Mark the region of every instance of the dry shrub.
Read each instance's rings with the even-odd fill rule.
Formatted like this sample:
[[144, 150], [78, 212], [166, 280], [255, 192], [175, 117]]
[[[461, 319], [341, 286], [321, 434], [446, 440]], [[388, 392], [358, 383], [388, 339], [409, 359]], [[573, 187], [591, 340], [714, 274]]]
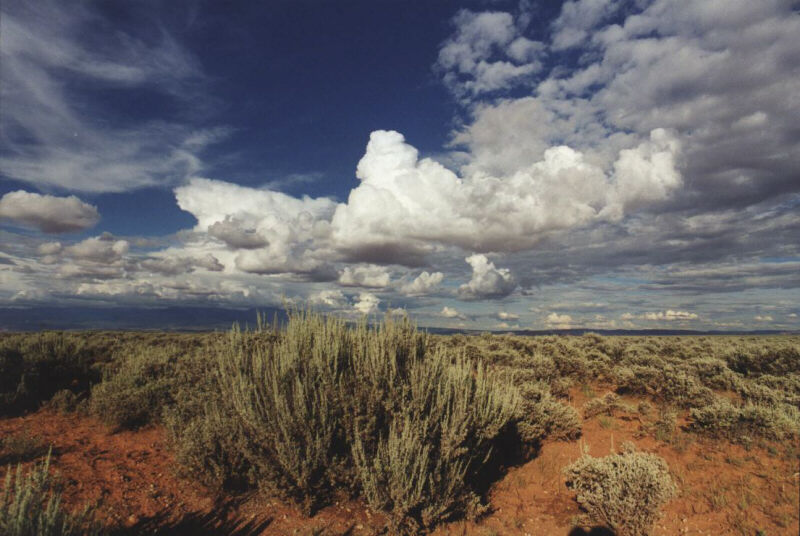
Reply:
[[697, 376], [703, 384], [707, 387], [718, 390], [734, 390], [740, 382], [741, 377], [729, 368], [724, 360], [711, 357], [703, 357], [690, 359], [686, 363], [686, 369]]
[[284, 330], [277, 334], [232, 330], [226, 343], [213, 349], [210, 395], [205, 405], [187, 395], [175, 395], [176, 406], [167, 413], [166, 422], [179, 459], [213, 483], [225, 486], [232, 480], [254, 483], [259, 487], [295, 501], [308, 513], [329, 502], [337, 489], [363, 494], [373, 508], [387, 512], [396, 531], [416, 533], [453, 516], [478, 514], [486, 464], [499, 463], [491, 455], [500, 435], [514, 429], [519, 410], [518, 391], [464, 358], [443, 349], [435, 349], [408, 319], [386, 321], [371, 329], [363, 322], [351, 329], [343, 319], [293, 311]]
[[575, 409], [560, 402], [552, 396], [547, 385], [542, 383], [532, 383], [520, 386], [520, 393], [522, 397], [519, 419], [517, 426], [521, 439], [532, 446], [538, 446], [545, 438], [550, 437], [557, 439], [577, 439], [581, 433], [581, 421]]
[[81, 514], [73, 515], [62, 510], [60, 494], [54, 488], [50, 472], [50, 454], [41, 464], [34, 465], [28, 472], [24, 473], [20, 464], [13, 470], [8, 468], [0, 497], [0, 534], [7, 536], [70, 536], [98, 534], [99, 530], [92, 520], [92, 512], [87, 507]]
[[16, 335], [4, 340], [0, 347], [0, 414], [15, 414], [24, 411], [37, 409], [41, 403], [51, 399], [56, 392], [63, 389], [78, 391], [88, 390], [89, 386], [98, 379], [98, 374], [92, 367], [92, 354], [86, 350], [86, 339], [80, 335], [58, 332], [42, 332], [34, 334]]
[[614, 393], [606, 393], [603, 397], [591, 399], [584, 404], [583, 409], [584, 418], [590, 418], [601, 414], [612, 415], [618, 410], [622, 408], [618, 395]]
[[660, 401], [687, 408], [705, 406], [713, 402], [715, 398], [714, 392], [701, 384], [697, 377], [690, 374], [671, 365], [664, 364], [660, 367], [636, 365], [617, 368], [614, 372], [618, 392], [648, 395]]
[[635, 452], [628, 447], [626, 452], [598, 458], [585, 455], [564, 470], [567, 478], [567, 486], [577, 492], [577, 501], [586, 511], [591, 521], [611, 528], [619, 536], [645, 536], [649, 534], [653, 525], [660, 515], [660, 509], [676, 492], [676, 487], [669, 473], [667, 465], [663, 459], [653, 454]]
[[712, 405], [702, 408], [695, 408], [690, 411], [690, 428], [694, 431], [716, 437], [723, 437], [733, 441], [746, 441], [755, 437], [761, 437], [776, 440], [783, 440], [791, 438], [796, 438], [800, 430], [800, 413], [795, 407], [783, 404], [772, 406], [747, 403], [740, 406], [732, 404], [726, 400], [718, 400]]
[[119, 357], [116, 366], [107, 368], [103, 382], [93, 387], [89, 404], [91, 411], [107, 424], [116, 429], [131, 429], [158, 421], [164, 406], [170, 403], [172, 394], [175, 387], [174, 372], [176, 360], [175, 355], [181, 350], [173, 347], [159, 350], [143, 350]]
[[394, 532], [416, 534], [422, 529], [459, 514], [473, 518], [485, 509], [475, 488], [497, 438], [513, 419], [516, 408], [514, 395], [503, 395], [503, 389], [479, 367], [476, 373], [467, 361], [458, 359], [452, 362], [443, 354], [435, 354], [432, 358], [415, 363], [409, 373], [410, 397], [399, 413], [392, 417], [388, 431], [380, 433], [377, 441], [356, 431], [353, 455], [366, 498], [372, 507], [390, 513]]

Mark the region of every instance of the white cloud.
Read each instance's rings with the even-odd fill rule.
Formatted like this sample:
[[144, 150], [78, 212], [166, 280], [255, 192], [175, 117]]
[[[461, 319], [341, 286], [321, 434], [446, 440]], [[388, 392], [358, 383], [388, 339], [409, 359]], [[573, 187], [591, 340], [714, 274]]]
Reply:
[[385, 267], [373, 265], [360, 265], [356, 266], [348, 266], [340, 273], [338, 283], [344, 286], [351, 286], [377, 288], [384, 288], [389, 286], [390, 282], [390, 275], [388, 271]]
[[40, 244], [37, 248], [37, 252], [41, 255], [48, 256], [56, 255], [62, 251], [63, 247], [60, 242], [48, 242]]
[[239, 220], [226, 216], [224, 220], [215, 222], [208, 227], [207, 231], [209, 235], [220, 240], [230, 247], [238, 249], [249, 249], [267, 246], [268, 242], [264, 237], [260, 236], [256, 230], [251, 228], [245, 228]]
[[768, 315], [756, 315], [754, 318], [755, 321], [760, 322], [771, 322], [774, 320], [772, 316]]
[[629, 151], [622, 152], [614, 166], [619, 178], [587, 162], [582, 154], [565, 146], [551, 147], [544, 151], [543, 159], [509, 176], [499, 177], [478, 173], [462, 178], [430, 158], [419, 159], [417, 151], [398, 132], [376, 131], [371, 134], [366, 153], [359, 163], [356, 176], [362, 181], [350, 194], [347, 203], [337, 206], [332, 222], [333, 239], [340, 248], [353, 249], [370, 245], [377, 248], [413, 249], [430, 248], [432, 244], [453, 245], [472, 251], [515, 251], [531, 247], [548, 231], [571, 228], [597, 221], [620, 219], [627, 208], [636, 207], [665, 197], [680, 184], [680, 178], [672, 165], [678, 146], [666, 131], [655, 130], [650, 140]]
[[195, 178], [174, 190], [179, 207], [193, 215], [198, 221], [194, 231], [221, 241], [226, 247], [239, 248], [235, 261], [236, 267], [245, 272], [265, 274], [291, 273], [314, 274], [326, 274], [325, 279], [332, 277], [327, 262], [330, 253], [324, 250], [324, 243], [329, 233], [329, 221], [335, 206], [334, 202], [325, 198], [313, 199], [306, 197], [298, 199], [279, 192], [241, 186], [231, 183], [200, 178]]
[[591, 29], [614, 13], [623, 3], [618, 0], [576, 0], [563, 3], [560, 15], [552, 24], [554, 32], [552, 38], [552, 46], [555, 50], [568, 49], [581, 44], [589, 37]]
[[445, 318], [467, 320], [467, 316], [455, 309], [448, 306], [444, 306], [439, 314], [441, 316]]
[[143, 270], [164, 275], [178, 275], [192, 272], [197, 268], [202, 268], [209, 271], [216, 272], [220, 272], [224, 270], [224, 266], [220, 263], [218, 259], [211, 254], [206, 254], [205, 256], [197, 258], [185, 256], [164, 255], [157, 257], [143, 260], [140, 265]]
[[457, 96], [476, 95], [506, 89], [508, 85], [527, 80], [542, 69], [540, 58], [545, 48], [542, 43], [530, 40], [521, 35], [511, 15], [504, 12], [490, 12], [476, 13], [463, 9], [452, 20], [456, 32], [441, 46], [436, 66], [444, 75], [445, 82]]
[[104, 233], [103, 235], [86, 239], [73, 245], [64, 248], [64, 254], [75, 259], [108, 264], [119, 260], [128, 252], [130, 245], [128, 241], [124, 240], [116, 240], [110, 234]]
[[355, 311], [363, 315], [370, 315], [379, 311], [379, 307], [380, 299], [372, 293], [363, 292], [359, 294], [357, 301], [354, 303], [353, 307]]
[[572, 326], [573, 320], [571, 316], [566, 314], [559, 314], [554, 312], [547, 315], [545, 320], [547, 324], [551, 327], [558, 329], [567, 329]]
[[33, 193], [20, 190], [7, 193], [0, 198], [0, 220], [7, 219], [17, 223], [36, 228], [47, 233], [59, 233], [82, 230], [95, 226], [100, 218], [96, 207], [82, 201], [75, 196], [63, 197]]
[[650, 312], [646, 312], [641, 315], [642, 319], [650, 321], [685, 321], [698, 319], [700, 317], [695, 313], [686, 311], [670, 310], [664, 310], [666, 311]]
[[327, 289], [311, 294], [309, 297], [308, 302], [313, 305], [320, 305], [331, 308], [338, 309], [344, 309], [350, 304], [342, 291], [337, 289]]
[[497, 314], [497, 318], [504, 321], [515, 321], [519, 319], [519, 315], [505, 311], [498, 311]]
[[32, 184], [91, 192], [120, 192], [141, 187], [176, 183], [203, 168], [199, 156], [204, 147], [226, 134], [224, 129], [202, 129], [161, 119], [141, 120], [139, 113], [126, 117], [108, 111], [100, 100], [82, 88], [147, 90], [167, 111], [202, 110], [206, 101], [196, 88], [203, 77], [198, 62], [162, 28], [146, 37], [129, 33], [111, 22], [89, 4], [69, 6], [59, 2], [3, 2], [0, 20], [0, 64], [2, 68], [2, 107], [0, 111], [0, 131], [7, 149], [0, 158], [0, 169], [6, 176]]
[[424, 271], [411, 282], [401, 287], [401, 292], [408, 296], [420, 296], [428, 294], [436, 289], [443, 280], [444, 276], [443, 272], [435, 272], [431, 273]]
[[508, 269], [495, 267], [494, 263], [490, 262], [485, 255], [475, 254], [465, 259], [472, 268], [472, 276], [470, 281], [459, 288], [459, 294], [462, 298], [468, 299], [502, 298], [512, 293], [517, 285], [516, 281]]

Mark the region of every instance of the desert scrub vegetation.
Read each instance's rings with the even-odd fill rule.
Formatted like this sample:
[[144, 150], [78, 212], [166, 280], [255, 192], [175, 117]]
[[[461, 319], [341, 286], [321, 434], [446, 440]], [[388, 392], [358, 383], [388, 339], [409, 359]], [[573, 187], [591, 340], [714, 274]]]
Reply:
[[194, 384], [208, 391], [201, 397], [189, 392], [175, 396], [176, 405], [166, 411], [166, 423], [180, 460], [189, 465], [188, 470], [219, 486], [253, 486], [295, 501], [306, 513], [331, 502], [338, 492], [363, 496], [373, 509], [386, 512], [396, 533], [417, 533], [454, 516], [474, 516], [482, 512], [486, 483], [502, 461], [499, 449], [502, 438], [518, 433], [522, 399], [515, 388], [466, 356], [435, 344], [405, 317], [370, 326], [364, 321], [350, 327], [343, 319], [294, 310], [282, 331], [232, 329], [225, 342], [209, 348], [213, 354], [201, 367], [208, 367], [208, 380]]
[[[530, 457], [545, 440], [579, 438], [582, 424], [570, 395], [599, 396], [584, 404], [579, 413], [587, 419], [612, 415], [641, 421], [640, 432], [674, 445], [692, 433], [736, 442], [758, 437], [765, 444], [796, 439], [800, 423], [800, 373], [797, 362], [799, 336], [752, 337], [648, 337], [467, 335], [437, 336], [418, 331], [407, 318], [371, 325], [296, 311], [281, 329], [256, 322], [255, 328], [216, 333], [115, 332], [0, 334], [0, 414], [14, 415], [46, 406], [59, 411], [88, 410], [117, 430], [162, 423], [181, 472], [220, 492], [261, 490], [292, 500], [309, 512], [346, 496], [363, 498], [372, 508], [386, 513], [394, 532], [421, 533], [443, 520], [479, 515], [485, 508], [486, 490], [506, 466]], [[620, 403], [620, 394], [637, 397], [640, 410]]]
[[61, 505], [61, 497], [53, 482], [50, 472], [50, 454], [41, 463], [33, 465], [26, 473], [21, 465], [17, 465], [16, 470], [8, 467], [0, 495], [0, 534], [7, 536], [65, 536], [98, 534], [98, 530], [92, 520], [92, 512], [88, 507], [76, 515], [64, 511]]
[[176, 381], [176, 369], [178, 358], [182, 352], [180, 348], [168, 346], [164, 348], [140, 350], [120, 357], [104, 368], [103, 381], [92, 388], [89, 409], [111, 427], [119, 429], [129, 429], [158, 421], [164, 408], [171, 404]]
[[690, 410], [690, 426], [692, 430], [714, 437], [721, 437], [737, 442], [745, 442], [757, 437], [780, 441], [788, 439], [796, 439], [800, 433], [798, 426], [800, 422], [800, 413], [795, 407], [787, 405], [766, 405], [746, 403], [742, 405], [736, 405], [724, 400], [718, 400], [714, 404], [704, 408], [697, 408]]
[[43, 402], [48, 400], [58, 391], [65, 389], [76, 391], [87, 390], [91, 383], [100, 377], [92, 367], [93, 360], [86, 348], [86, 338], [78, 335], [55, 332], [43, 332], [30, 335], [7, 336], [0, 343], [0, 414], [13, 414], [37, 408]]
[[38, 436], [32, 434], [27, 429], [23, 431], [11, 434], [0, 436], [0, 465], [5, 465], [29, 461], [43, 456], [47, 454], [49, 450], [48, 444]]
[[630, 443], [623, 445], [623, 452], [596, 459], [586, 454], [564, 469], [567, 487], [576, 491], [576, 499], [586, 512], [590, 521], [610, 528], [619, 536], [647, 536], [660, 515], [660, 508], [676, 494], [677, 489], [664, 460], [653, 454], [636, 452]]

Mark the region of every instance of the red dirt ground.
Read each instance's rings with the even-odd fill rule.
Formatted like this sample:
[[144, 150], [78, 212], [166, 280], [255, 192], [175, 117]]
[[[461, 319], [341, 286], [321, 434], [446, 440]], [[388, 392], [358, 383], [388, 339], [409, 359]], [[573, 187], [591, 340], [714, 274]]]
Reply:
[[[666, 460], [680, 488], [679, 495], [665, 507], [665, 515], [656, 526], [653, 536], [692, 535], [795, 535], [799, 533], [800, 490], [797, 462], [784, 456], [781, 445], [772, 445], [772, 453], [757, 447], [749, 449], [680, 432], [668, 445], [649, 436], [637, 437], [640, 421], [624, 414], [613, 417], [595, 417], [584, 422], [582, 440], [569, 442], [555, 441], [546, 443], [536, 458], [509, 471], [489, 492], [493, 511], [478, 522], [457, 522], [438, 527], [434, 535], [586, 535], [590, 532], [574, 527], [580, 511], [572, 493], [566, 487], [560, 470], [578, 457], [584, 444], [591, 454], [599, 457], [618, 449], [623, 441], [633, 441], [640, 450], [657, 453]], [[66, 506], [77, 509], [88, 502], [96, 504], [99, 518], [105, 526], [122, 534], [154, 533], [167, 534], [272, 534], [279, 535], [344, 534], [361, 535], [378, 534], [384, 525], [383, 517], [372, 513], [360, 502], [347, 501], [324, 509], [311, 518], [304, 518], [295, 508], [255, 495], [234, 502], [221, 503], [204, 487], [176, 475], [174, 459], [165, 445], [164, 431], [159, 428], [113, 433], [96, 419], [41, 411], [26, 416], [0, 420], [0, 436], [24, 433], [36, 436], [53, 445], [53, 465], [62, 478]], [[580, 408], [586, 398], [576, 391], [570, 403]], [[5, 475], [5, 468], [0, 468], [0, 479]]]

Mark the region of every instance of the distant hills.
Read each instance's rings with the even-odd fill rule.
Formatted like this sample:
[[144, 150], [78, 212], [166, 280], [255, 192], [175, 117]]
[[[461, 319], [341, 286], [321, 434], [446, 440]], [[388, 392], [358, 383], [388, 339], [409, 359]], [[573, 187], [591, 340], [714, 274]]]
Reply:
[[[53, 307], [0, 308], [0, 331], [73, 330], [146, 330], [193, 331], [227, 330], [235, 323], [242, 325], [255, 325], [258, 312], [270, 322], [274, 319], [281, 323], [286, 320], [286, 313], [281, 309], [268, 307], [235, 309], [231, 308], [178, 306], [158, 308], [130, 307]], [[428, 327], [420, 325], [421, 328], [436, 334], [477, 334], [487, 331], [525, 336], [550, 335], [580, 335], [591, 332], [606, 335], [721, 335], [729, 334], [773, 335], [787, 332], [776, 330], [704, 331], [698, 330], [656, 329], [632, 330], [628, 329], [606, 330], [578, 328], [570, 329], [536, 330], [474, 330]]]
[[283, 310], [270, 307], [237, 309], [208, 307], [174, 307], [154, 308], [132, 307], [110, 307], [104, 308], [90, 307], [36, 307], [34, 308], [0, 308], [0, 331], [32, 331], [48, 329], [67, 330], [95, 329], [100, 330], [156, 330], [179, 331], [206, 331], [218, 329], [229, 329], [235, 323], [242, 325], [255, 325], [258, 312], [265, 317], [270, 323], [277, 314], [278, 321], [282, 323], [287, 317]]

